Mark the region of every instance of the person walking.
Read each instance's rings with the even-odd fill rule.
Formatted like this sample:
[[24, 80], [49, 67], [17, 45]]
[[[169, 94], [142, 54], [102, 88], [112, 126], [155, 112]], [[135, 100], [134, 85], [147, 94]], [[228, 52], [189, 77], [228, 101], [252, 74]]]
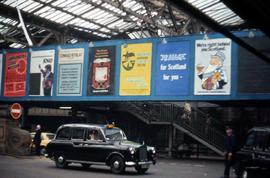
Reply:
[[41, 127], [42, 126], [38, 125], [36, 127], [36, 132], [35, 133], [33, 143], [34, 141], [36, 155], [40, 155], [40, 151], [41, 137]]
[[227, 134], [226, 138], [225, 147], [226, 151], [225, 158], [225, 163], [224, 176], [221, 178], [229, 178], [230, 173], [230, 169], [233, 164], [234, 159], [235, 155], [235, 136], [233, 135], [233, 131], [231, 127], [227, 126], [226, 129], [226, 136]]

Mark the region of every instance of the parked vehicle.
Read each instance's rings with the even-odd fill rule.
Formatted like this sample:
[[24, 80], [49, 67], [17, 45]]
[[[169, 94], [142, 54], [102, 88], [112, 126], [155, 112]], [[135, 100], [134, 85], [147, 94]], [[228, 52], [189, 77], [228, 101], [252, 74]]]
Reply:
[[[46, 132], [42, 132], [41, 135], [41, 141], [40, 146], [41, 146], [40, 150], [40, 154], [43, 155], [44, 155], [46, 151], [46, 147], [49, 142], [55, 137], [55, 134], [53, 133]], [[34, 136], [35, 136], [35, 132], [32, 132], [31, 135], [32, 140], [31, 147], [31, 152], [34, 152], [35, 148], [35, 146], [33, 142]]]
[[47, 157], [51, 158], [55, 161], [56, 167], [62, 168], [66, 167], [70, 163], [80, 163], [83, 167], [87, 168], [92, 165], [108, 165], [113, 173], [120, 173], [124, 172], [126, 167], [135, 167], [138, 173], [145, 173], [149, 168], [151, 164], [156, 164], [156, 152], [155, 148], [130, 141], [128, 141], [124, 132], [119, 128], [115, 127], [112, 125], [101, 125], [79, 124], [69, 124], [58, 127], [55, 139], [47, 145]]
[[241, 148], [236, 154], [235, 162], [235, 166], [234, 166], [237, 176], [237, 177], [242, 178], [252, 177], [251, 175], [255, 174], [257, 178], [261, 175], [259, 174], [265, 174], [260, 176], [265, 177], [270, 177], [270, 127], [255, 127], [248, 132], [244, 145]]

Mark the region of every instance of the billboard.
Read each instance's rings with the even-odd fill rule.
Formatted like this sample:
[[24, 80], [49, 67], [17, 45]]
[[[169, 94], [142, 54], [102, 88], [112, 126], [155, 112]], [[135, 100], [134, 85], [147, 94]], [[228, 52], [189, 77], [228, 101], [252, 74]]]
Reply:
[[96, 47], [90, 48], [89, 55], [89, 74], [87, 90], [87, 94], [90, 95], [110, 95], [114, 94], [114, 80], [115, 74], [114, 76], [115, 66], [115, 46], [107, 46], [105, 47]]
[[83, 70], [84, 52], [84, 48], [74, 48], [72, 49], [61, 49], [59, 50], [58, 61], [58, 76], [57, 95], [60, 96], [81, 96], [82, 94], [82, 82]]
[[25, 52], [16, 52], [12, 53], [7, 53], [6, 56], [5, 71], [4, 90], [4, 96], [11, 97], [16, 97], [25, 96], [26, 92], [26, 82], [27, 62], [27, 53]]
[[190, 45], [188, 41], [184, 41], [182, 42], [169, 42], [165, 44], [162, 43], [158, 44], [158, 48], [156, 68], [156, 95], [187, 95], [189, 90], [189, 77]]
[[127, 95], [150, 95], [151, 83], [151, 74], [152, 52], [152, 43], [142, 43], [138, 44], [134, 44], [122, 45], [121, 48], [121, 56], [120, 79], [120, 95], [124, 96]]
[[54, 62], [55, 50], [42, 50], [38, 51], [32, 51], [31, 53], [30, 68], [30, 82], [29, 80], [30, 86], [29, 95], [36, 96], [52, 96], [53, 81], [54, 71]]
[[195, 45], [195, 64], [194, 87], [194, 95], [230, 95], [231, 83], [231, 40], [227, 38], [220, 38], [218, 39], [200, 40], [196, 40]]

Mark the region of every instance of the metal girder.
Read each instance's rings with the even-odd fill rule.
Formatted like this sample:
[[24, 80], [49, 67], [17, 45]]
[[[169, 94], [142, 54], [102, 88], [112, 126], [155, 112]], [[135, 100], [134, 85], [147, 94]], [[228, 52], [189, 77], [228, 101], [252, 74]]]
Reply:
[[143, 15], [138, 14], [130, 9], [131, 8], [127, 8], [122, 6], [118, 3], [110, 0], [103, 0], [101, 1], [111, 5], [112, 6], [120, 9], [128, 14], [132, 15], [144, 21], [145, 22], [146, 22], [153, 25], [167, 33], [171, 35], [176, 35], [178, 34], [174, 31], [160, 24], [153, 24], [152, 20], [148, 17]]
[[19, 43], [27, 46], [28, 45], [27, 42], [24, 42], [19, 40], [15, 38], [8, 37], [4, 35], [3, 36], [0, 32], [0, 39], [2, 39], [8, 42], [15, 43]]
[[54, 34], [51, 32], [43, 38], [37, 45], [37, 46], [41, 46]]
[[245, 1], [245, 5], [244, 6], [242, 1], [236, 1], [222, 0], [222, 2], [228, 6], [233, 11], [243, 19], [244, 19], [249, 23], [254, 26], [260, 29], [270, 38], [270, 28], [268, 24], [270, 20], [269, 9], [270, 11], [269, 4], [270, 5], [269, 1], [262, 0], [252, 1], [251, 0]]
[[265, 55], [254, 48], [245, 42], [241, 39], [236, 36], [212, 19], [184, 0], [178, 1], [180, 0], [169, 0], [173, 3], [180, 9], [181, 9], [195, 18], [199, 19], [200, 21], [212, 29], [221, 33], [227, 37], [231, 39], [239, 45], [247, 50], [256, 56], [268, 63], [270, 63], [270, 58], [269, 58]]
[[[66, 10], [63, 9], [65, 8], [59, 8], [61, 7], [54, 6], [49, 3], [46, 3], [42, 1], [38, 0], [32, 0], [46, 6], [53, 8], [62, 12], [70, 15], [74, 17], [75, 18], [79, 18], [83, 20], [91, 23], [101, 27], [104, 28], [109, 29], [107, 30], [113, 31], [117, 33], [119, 32], [114, 29], [109, 28], [106, 26], [99, 23], [97, 23], [94, 21], [87, 18], [85, 18], [76, 14], [73, 13]], [[109, 35], [111, 36], [112, 34], [100, 31], [101, 30], [90, 29], [89, 30], [104, 34]]]
[[[61, 25], [60, 25], [57, 23], [51, 21], [32, 14], [23, 11], [21, 12], [25, 23], [39, 28], [44, 29], [49, 31], [67, 35], [72, 37], [86, 40], [97, 41], [104, 40], [104, 38], [98, 36], [92, 35], [90, 37], [90, 34], [85, 32], [80, 31], [67, 26]], [[4, 17], [10, 18], [16, 20], [18, 20], [17, 12], [16, 9], [7, 5], [0, 3], [0, 15]]]
[[178, 30], [175, 15], [174, 17], [173, 11], [169, 3], [166, 2], [167, 7], [172, 20], [175, 31], [176, 32], [178, 32]]

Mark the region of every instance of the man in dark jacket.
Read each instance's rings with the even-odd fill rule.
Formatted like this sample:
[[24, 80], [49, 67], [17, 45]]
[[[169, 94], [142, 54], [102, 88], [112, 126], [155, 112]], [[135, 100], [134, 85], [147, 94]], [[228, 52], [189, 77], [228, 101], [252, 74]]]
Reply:
[[41, 136], [41, 126], [39, 125], [36, 126], [36, 131], [33, 142], [34, 142], [36, 155], [40, 155], [40, 150]]
[[229, 178], [230, 173], [230, 169], [233, 163], [233, 162], [235, 155], [235, 135], [234, 137], [232, 128], [227, 126], [226, 129], [226, 136], [227, 134], [225, 145], [226, 152], [225, 157], [225, 164], [224, 177], [222, 178]]

